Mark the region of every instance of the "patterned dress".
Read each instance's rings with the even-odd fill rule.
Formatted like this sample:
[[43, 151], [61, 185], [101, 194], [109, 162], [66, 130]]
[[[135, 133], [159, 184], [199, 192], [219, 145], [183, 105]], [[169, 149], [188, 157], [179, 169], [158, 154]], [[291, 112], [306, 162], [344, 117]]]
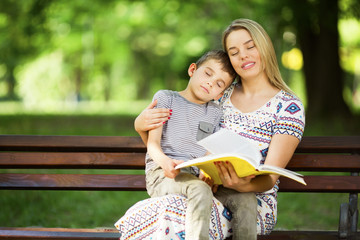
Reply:
[[[225, 93], [221, 100], [223, 111], [223, 118], [220, 126], [229, 129], [245, 137], [254, 143], [258, 148], [262, 155], [262, 163], [264, 162], [272, 136], [276, 134], [283, 134], [292, 135], [296, 137], [300, 140], [303, 134], [305, 122], [304, 112], [304, 108], [300, 100], [295, 96], [284, 91], [280, 91], [264, 105], [254, 112], [244, 113], [234, 107], [231, 102], [230, 97], [236, 85], [232, 85]], [[185, 239], [185, 215], [187, 204], [187, 200], [185, 196], [173, 194], [155, 198], [146, 199], [137, 203], [128, 210], [115, 224], [121, 235], [120, 240], [141, 239], [181, 240]], [[258, 210], [257, 231], [259, 235], [265, 235], [270, 233], [276, 224], [277, 214], [277, 195], [279, 180], [272, 190], [265, 192], [256, 194], [258, 203]], [[211, 215], [209, 234], [209, 239], [214, 240], [219, 240], [227, 238], [232, 235], [231, 224], [231, 213], [214, 197]]]
[[[262, 155], [261, 163], [264, 163], [272, 136], [278, 134], [285, 134], [294, 136], [300, 140], [303, 134], [305, 123], [304, 108], [301, 102], [297, 97], [282, 90], [281, 90], [265, 104], [255, 111], [247, 113], [243, 113], [233, 105], [230, 98], [236, 84], [233, 84], [230, 88], [226, 90], [224, 96], [220, 99], [223, 109], [223, 118], [221, 122], [221, 126], [230, 130], [246, 138], [255, 144]], [[256, 194], [258, 203], [258, 211], [257, 230], [259, 235], [269, 234], [275, 226], [277, 219], [277, 195], [279, 180], [272, 190], [265, 192]]]

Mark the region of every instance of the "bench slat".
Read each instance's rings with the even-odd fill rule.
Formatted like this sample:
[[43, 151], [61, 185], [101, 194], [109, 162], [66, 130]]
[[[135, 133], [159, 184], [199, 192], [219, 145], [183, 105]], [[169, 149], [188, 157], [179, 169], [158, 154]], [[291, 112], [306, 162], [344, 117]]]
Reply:
[[68, 168], [77, 169], [86, 169], [90, 168], [97, 169], [144, 169], [145, 160], [144, 153], [108, 153], [104, 152], [94, 153], [90, 152], [72, 153], [32, 152], [0, 152], [0, 168], [45, 168], [64, 169]]
[[[0, 174], [0, 189], [27, 190], [105, 190], [109, 191], [116, 190], [140, 191], [145, 190], [145, 179], [144, 175], [117, 175], [107, 174], [103, 175], [95, 174]], [[280, 189], [281, 192], [289, 192], [293, 191], [302, 192], [357, 192], [360, 187], [360, 176], [305, 176], [305, 181], [307, 182], [307, 186], [305, 186], [287, 178], [281, 178]]]
[[360, 172], [360, 155], [344, 155], [336, 154], [332, 155], [326, 154], [327, 155], [313, 154], [309, 154], [305, 155], [301, 154], [295, 154], [292, 158], [290, 162], [288, 163], [287, 168], [294, 171], [318, 171], [325, 172], [323, 171], [340, 172], [344, 171], [351, 172]]
[[[339, 239], [338, 234], [339, 236], [339, 233], [335, 231], [302, 231], [304, 230], [296, 231], [277, 231], [275, 230], [269, 235], [258, 236], [257, 239], [260, 240], [315, 240], [313, 239], [320, 240], [337, 240]], [[359, 239], [359, 235], [355, 238], [350, 238], [353, 239]]]
[[297, 148], [296, 152], [315, 153], [319, 153], [341, 152], [345, 153], [346, 152], [351, 153], [355, 151], [360, 154], [360, 136], [305, 136], [302, 140]]
[[279, 187], [281, 192], [294, 192], [292, 191], [299, 192], [336, 192], [340, 193], [344, 192], [345, 193], [354, 192], [358, 193], [360, 188], [360, 176], [305, 176], [304, 178], [307, 185], [305, 186], [287, 178], [280, 177], [280, 183]]
[[115, 191], [119, 190], [126, 191], [145, 191], [145, 175], [132, 175], [92, 174], [0, 174], [0, 189], [25, 190], [95, 190], [100, 191], [104, 190], [109, 191]]
[[[74, 229], [52, 228], [40, 229], [42, 228], [0, 228], [0, 239], [59, 239], [94, 239], [98, 240], [103, 239], [112, 240], [119, 239], [119, 233], [114, 229], [97, 230], [91, 229]], [[284, 231], [280, 231], [274, 230], [271, 235], [262, 236], [258, 236], [257, 240], [296, 240], [300, 239], [303, 240], [311, 240], [315, 239], [322, 240], [332, 240], [338, 239], [338, 232], [334, 231]], [[360, 239], [359, 233], [351, 239]]]
[[[0, 168], [42, 168], [65, 169], [69, 168], [76, 169], [85, 169], [89, 168], [100, 169], [144, 169], [145, 161], [145, 153], [130, 153], [86, 152], [75, 153], [31, 152], [0, 152]], [[344, 171], [355, 172], [360, 172], [360, 155], [327, 155], [313, 154], [311, 155], [295, 154], [289, 163], [287, 168], [296, 171], [333, 171], [340, 172]]]
[[116, 152], [130, 152], [134, 151], [141, 152], [145, 152], [145, 146], [139, 137], [109, 136], [51, 136], [29, 135], [0, 135], [0, 151], [44, 151], [48, 150], [68, 152], [89, 152], [100, 151], [109, 152], [107, 151]]
[[13, 239], [13, 240], [17, 239], [21, 240], [26, 239], [33, 239], [31, 240], [40, 239], [55, 239], [59, 240], [80, 239], [111, 240], [118, 240], [121, 234], [115, 229], [76, 229], [54, 228], [0, 228], [0, 239]]
[[[2, 135], [0, 138], [0, 150], [7, 150], [9, 151], [16, 150], [37, 151], [43, 149], [54, 149], [60, 151], [88, 151], [90, 152], [103, 150], [106, 151], [139, 151], [144, 152], [146, 148], [139, 137], [109, 136], [59, 136], [13, 135]], [[360, 152], [360, 136], [331, 136], [318, 137], [307, 136], [302, 139], [296, 151], [297, 152], [302, 152], [315, 153], [320, 152], [325, 153], [336, 152], [351, 153], [355, 151]]]

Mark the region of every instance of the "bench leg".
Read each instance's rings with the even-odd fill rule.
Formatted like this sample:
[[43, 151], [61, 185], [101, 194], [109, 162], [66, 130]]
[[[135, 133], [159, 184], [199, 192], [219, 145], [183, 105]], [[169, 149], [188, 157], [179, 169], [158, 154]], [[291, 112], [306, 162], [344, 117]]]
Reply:
[[[349, 203], [350, 217], [350, 230], [352, 233], [356, 233], [357, 232], [358, 218], [358, 212], [359, 214], [358, 207], [358, 193], [350, 193], [349, 199]], [[352, 174], [351, 172], [351, 176], [359, 176], [359, 173], [357, 173], [353, 172]]]
[[[349, 237], [355, 233], [357, 232], [358, 216], [359, 211], [358, 211], [357, 207], [358, 203], [358, 194], [356, 193], [350, 193], [349, 196], [349, 203], [342, 203], [340, 207], [339, 231], [339, 238], [345, 238]], [[351, 173], [352, 176], [357, 176], [360, 174], [356, 173]]]
[[349, 228], [350, 224], [349, 217], [349, 204], [347, 203], [342, 203], [340, 207], [340, 211], [339, 228], [339, 238], [347, 238], [349, 234]]
[[358, 218], [358, 211], [357, 207], [358, 201], [358, 194], [352, 193], [354, 194], [350, 194], [349, 204], [350, 218], [350, 230], [352, 233], [356, 233], [357, 232]]

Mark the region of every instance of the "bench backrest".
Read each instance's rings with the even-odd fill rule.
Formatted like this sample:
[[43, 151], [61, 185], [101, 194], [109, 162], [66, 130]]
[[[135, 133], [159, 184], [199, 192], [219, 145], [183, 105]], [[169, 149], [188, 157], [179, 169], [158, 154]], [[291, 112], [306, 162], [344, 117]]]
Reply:
[[[52, 190], [145, 190], [145, 182], [143, 173], [135, 174], [118, 174], [115, 170], [114, 174], [89, 174], [59, 173], [55, 174], [43, 170], [34, 173], [34, 169], [144, 169], [144, 157], [146, 150], [144, 145], [139, 137], [60, 136], [2, 135], [0, 139], [0, 169], [10, 169], [8, 170], [0, 170], [0, 189], [27, 190], [41, 189]], [[348, 136], [346, 137], [304, 137], [288, 166], [289, 169], [296, 171], [307, 172], [305, 177], [306, 187], [294, 181], [281, 177], [280, 191], [319, 192], [360, 192], [360, 178], [358, 174], [360, 170], [360, 136]], [[332, 174], [325, 176], [316, 173], [323, 172], [346, 172], [346, 175]], [[24, 170], [16, 173], [16, 169], [28, 169], [28, 172]]]

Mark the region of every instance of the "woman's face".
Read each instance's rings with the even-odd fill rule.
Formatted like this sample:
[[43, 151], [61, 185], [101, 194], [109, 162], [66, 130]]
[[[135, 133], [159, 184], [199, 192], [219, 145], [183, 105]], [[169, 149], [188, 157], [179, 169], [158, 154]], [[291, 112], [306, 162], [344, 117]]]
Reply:
[[228, 54], [233, 67], [242, 79], [249, 79], [260, 75], [265, 74], [262, 68], [261, 59], [259, 52], [252, 38], [246, 29], [240, 29], [234, 31], [229, 34], [226, 40], [226, 45]]

